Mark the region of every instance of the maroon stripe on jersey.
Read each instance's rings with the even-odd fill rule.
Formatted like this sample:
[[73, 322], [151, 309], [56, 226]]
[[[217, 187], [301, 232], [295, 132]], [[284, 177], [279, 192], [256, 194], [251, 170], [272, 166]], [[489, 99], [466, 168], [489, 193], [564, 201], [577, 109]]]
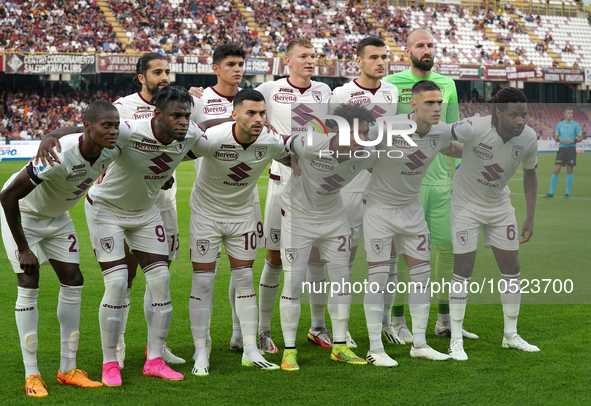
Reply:
[[232, 103], [235, 96], [229, 96], [223, 95], [216, 90], [213, 86], [210, 86], [211, 90], [219, 96], [225, 98], [231, 103]]
[[235, 141], [245, 150], [251, 145], [255, 143], [256, 142], [256, 138], [252, 143], [241, 143], [237, 138], [235, 132], [236, 123], [235, 122], [232, 126], [232, 135]]
[[281, 215], [284, 216], [285, 216], [285, 212], [283, 208], [281, 208]]
[[154, 269], [162, 266], [167, 267], [167, 266], [166, 262], [162, 261], [158, 261], [156, 262], [151, 264], [147, 266], [143, 269], [144, 274], [145, 274]]
[[92, 199], [90, 198], [88, 194], [86, 194], [86, 200], [92, 205], [94, 205], [94, 203]]
[[369, 91], [373, 94], [371, 95], [375, 95], [375, 94], [381, 87], [381, 80], [380, 82], [380, 86], [379, 86], [376, 88], [367, 88], [360, 85], [357, 81], [357, 79], [354, 79], [353, 82], [360, 88], [364, 90]]
[[282, 178], [278, 175], [271, 173], [270, 168], [269, 171], [269, 178], [272, 180], [280, 181], [281, 179]]
[[141, 92], [139, 92], [137, 93], [140, 99], [145, 103], [149, 105], [154, 106], [153, 104], [152, 104], [148, 101], [142, 97]]
[[366, 199], [364, 199], [362, 200], [364, 205], [366, 205], [367, 204]]
[[298, 87], [294, 85], [290, 82], [289, 78], [286, 80], [289, 85], [295, 89], [299, 90], [300, 92], [300, 94], [304, 94], [307, 90], [311, 88], [311, 82], [309, 86], [304, 88], [300, 87]]

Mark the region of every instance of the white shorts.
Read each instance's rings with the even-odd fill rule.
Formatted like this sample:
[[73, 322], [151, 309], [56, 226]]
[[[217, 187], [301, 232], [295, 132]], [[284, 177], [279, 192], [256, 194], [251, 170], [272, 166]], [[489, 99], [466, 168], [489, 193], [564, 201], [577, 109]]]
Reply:
[[169, 249], [167, 237], [159, 211], [154, 205], [149, 212], [143, 215], [122, 216], [112, 213], [105, 206], [95, 202], [91, 204], [87, 198], [85, 202], [85, 210], [89, 232], [94, 251], [98, 262], [108, 262], [117, 261], [125, 257], [124, 246], [126, 240], [130, 250], [162, 255], [168, 257]]
[[[50, 258], [59, 262], [79, 264], [79, 248], [75, 229], [68, 213], [68, 211], [55, 218], [33, 218], [21, 216], [21, 224], [29, 247], [36, 256], [40, 265], [46, 264]], [[20, 263], [18, 257], [18, 247], [14, 239], [7, 223], [4, 210], [0, 210], [1, 216], [2, 239], [6, 250], [7, 256], [12, 266], [15, 273], [25, 273], [20, 267]]]
[[277, 251], [281, 249], [281, 202], [282, 204], [281, 195], [285, 187], [281, 182], [270, 178], [268, 184], [265, 211], [264, 233], [265, 239], [265, 246], [267, 249]]
[[454, 254], [462, 254], [472, 252], [477, 250], [480, 229], [482, 226], [485, 248], [494, 247], [500, 249], [510, 251], [517, 251], [519, 248], [519, 232], [515, 215], [515, 210], [509, 200], [493, 210], [484, 210], [475, 206], [464, 205], [458, 204], [452, 192], [451, 213], [451, 224], [453, 248]]
[[296, 214], [294, 218], [294, 213], [286, 212], [282, 217], [283, 238], [281, 240], [281, 257], [284, 269], [288, 271], [293, 268], [306, 269], [312, 246], [319, 248], [321, 260], [348, 267], [351, 244], [349, 224], [344, 216], [339, 220], [327, 222], [317, 221], [309, 221], [302, 219], [303, 215]]
[[353, 192], [341, 191], [341, 195], [345, 209], [345, 213], [351, 229], [351, 247], [357, 247], [359, 244], [363, 235], [363, 192]]
[[237, 223], [225, 223], [213, 221], [200, 215], [195, 210], [191, 211], [190, 233], [191, 261], [197, 263], [211, 263], [216, 261], [218, 253], [221, 251], [221, 244], [224, 243], [225, 250], [226, 254], [236, 259], [248, 261], [256, 259], [257, 251], [256, 225], [254, 220]]
[[257, 247], [264, 247], [265, 243], [263, 222], [262, 220], [259, 195], [258, 191], [258, 187], [255, 187], [254, 192], [253, 190], [254, 196], [253, 203], [254, 207], [256, 227]]
[[163, 224], [166, 233], [169, 252], [168, 256], [170, 261], [174, 260], [178, 260], [180, 257], [180, 252], [179, 232], [178, 227], [177, 212], [176, 208], [166, 210], [160, 210], [160, 214]]
[[392, 240], [394, 237], [397, 255], [404, 254], [416, 259], [430, 261], [430, 233], [424, 217], [424, 212], [419, 197], [403, 208], [395, 209], [389, 209], [373, 206], [364, 205], [363, 230], [367, 262], [386, 262], [390, 260]]

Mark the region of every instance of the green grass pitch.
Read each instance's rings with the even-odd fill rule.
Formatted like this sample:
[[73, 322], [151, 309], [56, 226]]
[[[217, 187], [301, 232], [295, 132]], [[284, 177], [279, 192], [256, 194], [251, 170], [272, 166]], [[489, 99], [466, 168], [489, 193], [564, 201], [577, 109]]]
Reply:
[[[188, 363], [174, 368], [186, 375], [183, 382], [167, 382], [142, 375], [147, 330], [143, 315], [142, 299], [145, 283], [141, 275], [136, 279], [132, 293], [132, 303], [126, 335], [127, 357], [122, 376], [124, 384], [118, 388], [84, 389], [57, 385], [55, 378], [59, 365], [59, 327], [56, 312], [59, 283], [50, 266], [42, 266], [40, 279], [38, 364], [50, 395], [40, 401], [26, 398], [24, 388], [24, 370], [13, 309], [17, 294], [16, 281], [4, 251], [0, 249], [0, 312], [0, 345], [5, 382], [0, 393], [0, 403], [7, 405], [39, 403], [67, 405], [116, 404], [178, 405], [185, 404], [395, 404], [439, 405], [510, 404], [587, 404], [591, 385], [590, 362], [590, 301], [588, 253], [589, 212], [591, 200], [591, 154], [579, 154], [571, 197], [563, 200], [566, 172], [562, 171], [555, 199], [537, 199], [534, 238], [519, 250], [523, 279], [546, 278], [574, 281], [571, 294], [524, 295], [519, 322], [519, 331], [525, 339], [541, 348], [541, 353], [525, 353], [501, 348], [503, 317], [498, 295], [470, 295], [468, 305], [465, 328], [480, 335], [480, 340], [465, 340], [465, 348], [470, 358], [467, 362], [448, 361], [438, 362], [410, 358], [408, 346], [385, 345], [386, 351], [400, 364], [394, 369], [339, 364], [329, 359], [329, 351], [307, 343], [305, 336], [310, 323], [309, 306], [303, 306], [298, 335], [300, 372], [262, 371], [240, 366], [241, 354], [231, 351], [228, 344], [231, 334], [231, 316], [228, 298], [229, 269], [227, 259], [223, 256], [216, 282], [216, 300], [211, 327], [213, 343], [210, 376], [201, 378], [191, 375], [193, 347], [188, 310], [192, 270], [188, 255], [189, 196], [194, 176], [192, 163], [183, 163], [178, 170], [178, 216], [181, 233], [181, 259], [171, 265], [171, 289], [174, 311], [167, 344]], [[104, 288], [99, 266], [93, 256], [81, 202], [69, 212], [77, 229], [81, 251], [81, 268], [85, 278], [78, 357], [78, 367], [88, 372], [90, 378], [100, 380], [102, 358], [98, 318], [98, 310]], [[364, 357], [369, 345], [360, 295], [355, 297], [351, 313], [350, 330], [358, 345], [357, 354]], [[498, 271], [491, 252], [480, 245], [473, 280], [481, 281], [483, 277], [498, 278]], [[540, 154], [538, 196], [547, 194], [555, 154]], [[512, 197], [520, 227], [526, 215], [520, 171], [511, 179]], [[449, 339], [435, 336], [433, 330], [437, 306], [432, 306], [427, 338], [430, 345], [443, 353], [447, 350]], [[0, 185], [25, 164], [21, 161], [0, 163]], [[272, 322], [273, 337], [281, 349], [283, 343], [277, 302]], [[255, 290], [263, 267], [264, 250], [260, 249], [254, 268]], [[361, 253], [357, 257], [355, 272], [357, 279], [365, 272]], [[260, 179], [261, 204], [265, 201], [267, 179]], [[265, 357], [276, 364], [282, 362], [280, 353]]]

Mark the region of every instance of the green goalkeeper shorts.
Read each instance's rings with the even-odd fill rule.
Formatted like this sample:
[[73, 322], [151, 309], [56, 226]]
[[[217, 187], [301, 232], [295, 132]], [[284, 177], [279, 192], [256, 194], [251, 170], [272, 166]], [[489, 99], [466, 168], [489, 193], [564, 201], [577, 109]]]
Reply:
[[424, 209], [425, 217], [430, 233], [431, 244], [440, 245], [452, 245], [451, 228], [450, 223], [451, 201], [451, 185], [421, 185], [420, 194], [421, 201]]

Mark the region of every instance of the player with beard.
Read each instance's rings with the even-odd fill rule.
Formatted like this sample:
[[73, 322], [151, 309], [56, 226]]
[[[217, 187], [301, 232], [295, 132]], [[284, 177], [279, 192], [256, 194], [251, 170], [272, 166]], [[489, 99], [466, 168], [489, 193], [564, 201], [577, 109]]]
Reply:
[[[435, 47], [433, 36], [427, 31], [423, 29], [416, 29], [409, 34], [404, 54], [411, 60], [411, 68], [402, 72], [388, 76], [383, 80], [396, 86], [399, 92], [397, 113], [411, 113], [412, 109], [409, 103], [412, 98], [412, 88], [414, 84], [422, 80], [428, 80], [437, 84], [441, 91], [443, 98], [443, 109], [440, 120], [447, 123], [453, 123], [459, 120], [459, 113], [457, 93], [454, 81], [449, 78], [432, 71], [435, 54]], [[440, 281], [444, 278], [449, 281], [451, 277], [453, 266], [453, 255], [452, 238], [449, 219], [451, 204], [451, 181], [449, 168], [445, 156], [439, 154], [429, 167], [422, 183], [420, 194], [425, 216], [431, 236], [431, 243], [437, 246], [437, 251], [434, 269], [436, 278]], [[398, 299], [393, 309], [394, 315], [392, 323], [394, 330], [400, 338], [406, 342], [412, 342], [412, 335], [406, 325], [404, 314], [404, 295], [398, 295]], [[450, 336], [449, 317], [449, 307], [447, 295], [438, 293], [438, 313], [435, 334], [442, 336]], [[464, 331], [464, 338], [478, 339], [477, 335]], [[391, 309], [384, 309], [384, 319], [390, 319]], [[452, 159], [455, 166], [459, 165], [460, 160]], [[389, 341], [394, 342], [387, 336]]]
[[[242, 48], [232, 44], [226, 44], [218, 47], [214, 50], [213, 57], [212, 69], [217, 78], [217, 84], [204, 89], [192, 87], [189, 91], [194, 97], [195, 107], [191, 119], [199, 125], [203, 123], [226, 118], [231, 121], [233, 106], [233, 100], [235, 96], [241, 89], [239, 85], [243, 78], [246, 53]], [[235, 294], [233, 282], [230, 280], [229, 291], [229, 298], [232, 310], [233, 328], [232, 338], [230, 342], [230, 348], [237, 351], [243, 351], [242, 336], [239, 319], [236, 313], [235, 304]], [[256, 219], [256, 225], [257, 247], [264, 247], [264, 236], [258, 189], [253, 189], [253, 202]], [[194, 164], [198, 174], [202, 159], [195, 159]], [[213, 308], [214, 295], [212, 291], [211, 300], [211, 307]], [[211, 340], [208, 336], [208, 346]]]
[[[386, 72], [387, 52], [385, 42], [372, 36], [360, 41], [356, 48], [357, 56], [356, 61], [361, 70], [359, 78], [333, 90], [333, 94], [330, 102], [330, 109], [337, 107], [342, 103], [370, 105], [373, 116], [377, 121], [381, 117], [391, 117], [396, 116], [398, 96], [398, 89], [393, 85], [382, 80]], [[344, 187], [341, 192], [348, 221], [351, 227], [351, 255], [349, 266], [351, 272], [359, 243], [363, 234], [363, 193], [371, 178], [371, 172], [363, 171], [359, 176], [355, 177], [352, 182]], [[390, 314], [394, 299], [394, 292], [385, 292], [384, 297], [384, 314], [382, 330], [389, 342], [404, 344], [405, 342], [397, 336], [392, 326]], [[393, 255], [390, 260], [391, 264], [388, 282], [397, 283], [397, 257], [393, 248]], [[375, 126], [375, 122], [370, 125]]]
[[[501, 347], [515, 349], [527, 352], [539, 352], [539, 348], [526, 342], [517, 333], [517, 320], [521, 303], [520, 275], [521, 271], [518, 257], [519, 245], [529, 241], [533, 234], [537, 184], [536, 170], [538, 159], [538, 150], [536, 132], [526, 124], [528, 109], [526, 96], [518, 89], [509, 87], [501, 90], [493, 97], [492, 115], [484, 117], [470, 117], [452, 126], [452, 137], [464, 145], [464, 152], [462, 164], [455, 176], [453, 182], [451, 225], [455, 258], [453, 276], [449, 297], [451, 316], [451, 338], [449, 355], [456, 360], [467, 360], [468, 357], [463, 348], [462, 328], [468, 293], [467, 289], [473, 272], [480, 231], [482, 227], [485, 246], [492, 249], [504, 283], [499, 283], [504, 317], [504, 334]], [[520, 236], [513, 206], [511, 202], [508, 182], [521, 163], [523, 170], [523, 184], [527, 213]]]

